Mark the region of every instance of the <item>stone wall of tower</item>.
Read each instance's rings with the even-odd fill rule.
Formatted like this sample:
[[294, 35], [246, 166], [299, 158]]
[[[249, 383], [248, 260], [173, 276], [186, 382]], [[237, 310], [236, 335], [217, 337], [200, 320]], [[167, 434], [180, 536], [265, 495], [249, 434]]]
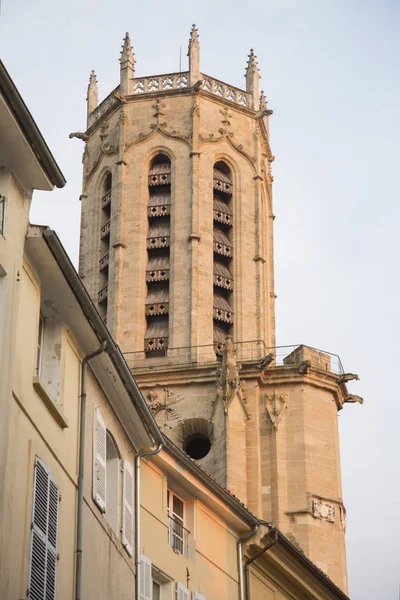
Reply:
[[108, 304], [108, 324], [124, 352], [142, 352], [145, 326], [144, 309], [146, 290], [145, 275], [148, 189], [147, 176], [151, 159], [158, 153], [164, 153], [171, 161], [172, 171], [171, 182], [170, 317], [169, 348], [212, 345], [213, 306], [213, 165], [223, 159], [231, 169], [233, 178], [234, 324], [234, 341], [264, 340], [267, 346], [274, 346], [274, 312], [271, 202], [268, 165], [262, 149], [266, 142], [255, 114], [241, 107], [229, 106], [218, 98], [190, 93], [186, 90], [158, 97], [136, 98], [126, 104], [116, 105], [109, 116], [100, 120], [90, 128], [84, 159], [84, 189], [82, 197], [82, 223], [80, 271], [94, 300], [101, 286], [98, 272], [101, 205], [101, 185], [106, 171], [110, 170], [113, 176]]

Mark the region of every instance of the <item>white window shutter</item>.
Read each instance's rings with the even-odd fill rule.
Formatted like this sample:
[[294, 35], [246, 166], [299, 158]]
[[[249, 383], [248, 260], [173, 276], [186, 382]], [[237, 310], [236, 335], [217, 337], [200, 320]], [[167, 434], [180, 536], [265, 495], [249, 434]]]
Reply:
[[133, 467], [128, 461], [124, 461], [123, 466], [123, 502], [122, 525], [122, 543], [130, 556], [133, 556]]
[[197, 592], [193, 591], [192, 594], [192, 600], [207, 600], [205, 596]]
[[177, 600], [190, 600], [189, 591], [182, 583], [178, 582], [177, 581], [176, 590]]
[[140, 572], [141, 576], [140, 591], [140, 600], [152, 600], [152, 561], [143, 555], [141, 555]]
[[106, 429], [104, 420], [98, 407], [96, 407], [94, 416], [93, 455], [94, 459], [93, 480], [93, 498], [96, 503], [104, 513], [106, 510]]
[[35, 464], [31, 547], [31, 552], [29, 576], [29, 600], [55, 600], [56, 593], [57, 549], [59, 498], [59, 487], [52, 476], [48, 467], [44, 462], [37, 458]]

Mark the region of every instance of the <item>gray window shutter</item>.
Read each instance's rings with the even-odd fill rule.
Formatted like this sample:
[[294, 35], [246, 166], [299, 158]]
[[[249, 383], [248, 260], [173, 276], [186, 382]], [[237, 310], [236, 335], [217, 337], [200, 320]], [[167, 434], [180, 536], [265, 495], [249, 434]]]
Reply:
[[177, 581], [176, 588], [176, 592], [177, 600], [190, 600], [189, 594], [189, 590], [181, 583]]
[[192, 594], [192, 600], [207, 600], [206, 597], [198, 592], [193, 591]]
[[130, 556], [133, 556], [133, 467], [128, 461], [124, 461], [123, 466], [123, 502], [122, 525], [122, 543]]
[[94, 431], [93, 440], [94, 444], [93, 451], [94, 462], [93, 477], [93, 498], [100, 509], [104, 512], [106, 511], [106, 430], [105, 423], [98, 407], [96, 407], [94, 417]]
[[57, 550], [59, 497], [59, 489], [47, 465], [41, 459], [36, 458], [35, 465], [33, 499], [33, 510], [31, 544], [31, 554], [29, 576], [29, 600], [55, 600], [56, 594]]
[[140, 600], [152, 600], [152, 564], [151, 560], [141, 554], [140, 573], [141, 573], [140, 594]]

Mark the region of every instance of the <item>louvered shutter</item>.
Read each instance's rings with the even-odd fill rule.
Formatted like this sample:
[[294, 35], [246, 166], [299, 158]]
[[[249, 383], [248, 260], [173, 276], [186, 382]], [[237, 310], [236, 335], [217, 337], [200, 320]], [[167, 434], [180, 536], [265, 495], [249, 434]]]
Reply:
[[123, 466], [123, 503], [122, 526], [122, 542], [126, 550], [130, 556], [133, 556], [133, 467], [128, 461], [124, 461]]
[[197, 592], [192, 591], [192, 600], [207, 600], [205, 596]]
[[94, 431], [93, 440], [94, 444], [93, 451], [94, 462], [93, 477], [93, 498], [96, 503], [104, 513], [106, 510], [106, 430], [105, 423], [98, 407], [96, 407], [94, 417]]
[[59, 488], [46, 464], [41, 460], [37, 458], [35, 462], [32, 529], [31, 540], [31, 553], [29, 577], [29, 600], [55, 600], [56, 594], [57, 548], [58, 526], [59, 492]]
[[141, 573], [140, 592], [140, 600], [152, 600], [152, 564], [151, 560], [141, 554], [140, 573]]
[[177, 598], [177, 600], [190, 600], [189, 594], [189, 590], [181, 583], [177, 582], [176, 592]]

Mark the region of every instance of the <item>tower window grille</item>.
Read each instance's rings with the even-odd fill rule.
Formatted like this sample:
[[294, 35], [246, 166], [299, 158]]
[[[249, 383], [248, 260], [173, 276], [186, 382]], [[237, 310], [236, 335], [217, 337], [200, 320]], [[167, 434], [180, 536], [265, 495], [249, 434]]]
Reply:
[[111, 216], [112, 186], [112, 175], [109, 173], [105, 176], [102, 188], [101, 205], [101, 219], [100, 242], [100, 256], [99, 261], [100, 283], [100, 287], [98, 295], [98, 302], [101, 314], [106, 322], [107, 318], [108, 296], [110, 250]]
[[148, 175], [148, 183], [149, 197], [147, 209], [148, 224], [147, 245], [148, 260], [146, 270], [147, 295], [145, 305], [146, 329], [144, 344], [146, 354], [148, 357], [165, 355], [168, 345], [169, 321], [169, 285], [170, 263], [170, 217], [171, 195], [171, 162], [164, 154], [159, 154], [151, 162]]
[[231, 172], [228, 166], [223, 161], [215, 163], [213, 171], [213, 293], [213, 343], [216, 351], [223, 349], [227, 335], [233, 335], [233, 293], [234, 289], [233, 272], [233, 212], [232, 207], [233, 185]]

